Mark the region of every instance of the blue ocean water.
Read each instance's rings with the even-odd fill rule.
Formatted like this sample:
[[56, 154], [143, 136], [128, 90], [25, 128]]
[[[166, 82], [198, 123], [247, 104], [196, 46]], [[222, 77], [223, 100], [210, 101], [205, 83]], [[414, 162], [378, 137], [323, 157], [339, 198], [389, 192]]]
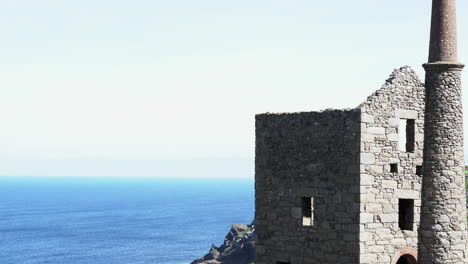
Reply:
[[178, 179], [174, 180], [155, 178], [84, 178], [14, 177], [0, 177], [0, 264], [176, 264], [189, 263], [194, 259], [206, 254], [211, 244], [221, 244], [232, 223], [250, 223], [254, 215], [254, 188], [252, 179]]

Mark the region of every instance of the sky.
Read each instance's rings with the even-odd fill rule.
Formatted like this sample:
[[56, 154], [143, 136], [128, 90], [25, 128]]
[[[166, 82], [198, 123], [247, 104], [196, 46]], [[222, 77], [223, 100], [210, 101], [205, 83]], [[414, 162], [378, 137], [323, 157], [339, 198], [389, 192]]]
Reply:
[[[1, 0], [0, 19], [0, 147], [0, 176], [154, 176], [177, 177], [253, 177], [254, 143], [254, 118], [256, 113], [275, 112], [313, 111], [329, 108], [354, 108], [370, 94], [381, 87], [394, 68], [410, 64], [422, 78], [422, 63], [427, 62], [431, 3], [426, 0], [342, 0], [328, 1], [306, 0], [238, 0], [234, 1], [194, 0], [86, 0], [74, 1], [52, 0]], [[468, 62], [468, 29], [468, 1], [458, 1], [460, 62]], [[468, 88], [467, 73], [463, 72], [464, 86]]]

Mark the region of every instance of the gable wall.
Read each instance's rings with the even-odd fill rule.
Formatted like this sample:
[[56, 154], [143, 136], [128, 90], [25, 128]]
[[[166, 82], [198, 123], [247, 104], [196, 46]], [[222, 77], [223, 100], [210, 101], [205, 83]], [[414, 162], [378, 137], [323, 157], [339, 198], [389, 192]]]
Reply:
[[[420, 196], [422, 177], [416, 175], [416, 166], [422, 164], [424, 129], [424, 88], [414, 72], [407, 66], [394, 72], [384, 86], [361, 105], [362, 116], [361, 132], [361, 170], [360, 191], [361, 195], [360, 218], [360, 264], [377, 263], [390, 264], [393, 258], [398, 254], [398, 250], [407, 247], [417, 248], [417, 230], [419, 223], [419, 216], [421, 201]], [[415, 119], [416, 129], [415, 140], [416, 144], [414, 153], [408, 153], [400, 148], [398, 143], [400, 119]], [[400, 198], [415, 199], [415, 210], [413, 231], [401, 231], [398, 224], [398, 204]], [[390, 163], [398, 163], [398, 174], [390, 173]]]

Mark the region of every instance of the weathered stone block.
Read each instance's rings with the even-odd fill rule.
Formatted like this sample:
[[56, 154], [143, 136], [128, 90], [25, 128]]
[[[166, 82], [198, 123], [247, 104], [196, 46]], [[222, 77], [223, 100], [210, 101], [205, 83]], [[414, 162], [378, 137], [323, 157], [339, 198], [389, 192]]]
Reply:
[[374, 164], [375, 162], [375, 155], [372, 153], [361, 153], [361, 164]]
[[400, 118], [389, 118], [388, 121], [389, 126], [392, 127], [399, 127], [400, 123]]
[[398, 109], [396, 109], [395, 112], [395, 116], [401, 119], [417, 119], [418, 117], [418, 112], [414, 110]]
[[392, 133], [387, 135], [387, 140], [395, 142], [398, 142], [399, 140], [399, 135], [396, 133]]
[[397, 181], [393, 180], [383, 180], [382, 183], [382, 187], [385, 188], [392, 189], [396, 189], [398, 184]]
[[293, 207], [295, 208], [291, 208], [291, 214], [292, 218], [293, 218], [297, 219], [302, 218], [302, 208], [298, 207]]
[[374, 117], [372, 115], [364, 113], [362, 113], [361, 118], [361, 122], [366, 123], [370, 123], [368, 124], [374, 123]]
[[367, 133], [373, 135], [385, 135], [385, 128], [381, 127], [370, 127], [368, 128], [367, 129]]
[[375, 177], [371, 175], [367, 174], [362, 174], [361, 177], [361, 182], [360, 180], [361, 185], [372, 185], [374, 182]]
[[360, 222], [363, 223], [373, 223], [374, 215], [375, 214], [369, 213], [361, 213], [360, 216]]

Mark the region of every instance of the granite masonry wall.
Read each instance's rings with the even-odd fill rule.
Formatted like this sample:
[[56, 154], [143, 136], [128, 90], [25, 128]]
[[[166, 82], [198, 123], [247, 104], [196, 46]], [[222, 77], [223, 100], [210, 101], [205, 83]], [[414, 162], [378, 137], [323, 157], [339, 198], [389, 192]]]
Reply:
[[[319, 263], [324, 264], [359, 263], [359, 180], [360, 110], [354, 110], [337, 110], [284, 114], [262, 114], [256, 116], [256, 171], [255, 175], [256, 203], [256, 216], [255, 214], [257, 252], [256, 264], [268, 264], [287, 263], [300, 264]], [[312, 212], [304, 212], [304, 200], [306, 196], [306, 207], [311, 205]]]
[[[422, 162], [424, 134], [424, 86], [410, 67], [404, 67], [394, 71], [383, 87], [372, 95], [356, 109], [284, 114], [261, 114], [256, 117], [256, 217], [257, 264], [311, 264], [370, 263], [395, 264], [402, 256], [410, 263], [417, 258], [417, 234], [421, 202]], [[311, 216], [304, 208], [304, 197], [311, 197], [313, 210]], [[399, 143], [405, 129], [409, 145]], [[407, 210], [402, 222], [402, 210]], [[406, 130], [401, 124], [408, 124]]]
[[426, 94], [428, 101], [426, 112], [426, 133], [425, 142], [426, 146], [423, 189], [423, 207], [420, 234], [421, 242], [419, 250], [423, 253], [420, 260], [420, 264], [433, 263], [467, 263], [467, 236], [466, 207], [463, 146], [463, 120], [461, 78], [461, 71], [462, 65], [452, 64], [426, 64]]
[[[411, 253], [412, 258], [416, 259], [418, 227], [421, 202], [422, 169], [423, 157], [424, 127], [424, 106], [425, 88], [415, 73], [410, 67], [404, 67], [394, 71], [382, 88], [369, 97], [360, 107], [362, 113], [361, 138], [361, 167], [360, 190], [361, 198], [360, 213], [360, 264], [376, 263], [389, 264], [397, 262], [402, 252]], [[399, 218], [400, 212], [407, 201], [412, 209], [412, 217], [410, 226], [401, 227]], [[405, 133], [408, 137], [410, 145], [408, 151], [405, 142], [402, 144], [398, 141], [406, 141]], [[414, 129], [405, 129], [406, 123]]]

